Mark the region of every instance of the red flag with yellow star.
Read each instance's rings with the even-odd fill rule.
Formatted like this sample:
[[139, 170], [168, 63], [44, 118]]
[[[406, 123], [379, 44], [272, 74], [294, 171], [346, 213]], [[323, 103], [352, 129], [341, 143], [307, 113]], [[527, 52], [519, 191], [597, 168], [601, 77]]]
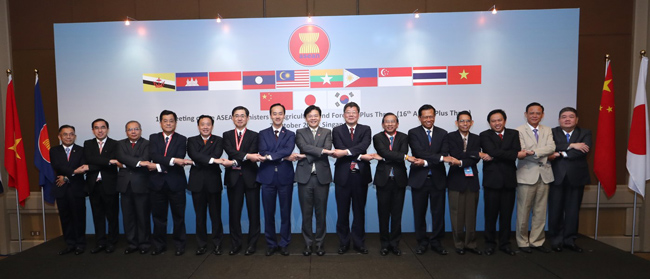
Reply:
[[5, 151], [4, 165], [8, 173], [8, 186], [16, 189], [20, 205], [24, 206], [27, 198], [30, 194], [29, 184], [23, 143], [19, 120], [16, 107], [14, 88], [11, 75], [8, 78], [8, 82], [6, 102]]
[[616, 187], [616, 171], [615, 114], [613, 79], [609, 60], [606, 61], [606, 71], [601, 100], [596, 140], [595, 144], [594, 167], [594, 173], [602, 186], [607, 196], [610, 197], [615, 193]]

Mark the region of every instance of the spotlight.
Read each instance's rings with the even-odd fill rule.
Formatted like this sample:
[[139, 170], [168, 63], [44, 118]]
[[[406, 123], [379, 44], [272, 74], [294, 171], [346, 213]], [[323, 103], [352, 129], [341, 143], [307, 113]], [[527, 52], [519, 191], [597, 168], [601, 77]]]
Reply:
[[492, 14], [497, 14], [497, 12], [496, 5], [493, 5], [490, 10], [491, 10]]
[[416, 19], [420, 17], [419, 13], [418, 12], [419, 9], [417, 9], [413, 12], [415, 19], [416, 17]]
[[221, 15], [218, 13], [216, 20], [217, 23], [221, 23], [221, 19], [222, 19]]

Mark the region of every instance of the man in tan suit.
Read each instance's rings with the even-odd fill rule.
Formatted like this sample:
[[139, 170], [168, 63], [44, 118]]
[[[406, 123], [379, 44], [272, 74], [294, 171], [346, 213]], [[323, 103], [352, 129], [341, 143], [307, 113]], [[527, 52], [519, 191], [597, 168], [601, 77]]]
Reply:
[[[547, 160], [549, 155], [553, 154], [555, 147], [551, 128], [540, 124], [544, 114], [544, 107], [536, 101], [527, 105], [525, 115], [527, 123], [518, 127], [521, 148], [526, 151], [524, 156], [518, 156], [517, 177], [518, 184], [516, 198], [517, 203], [516, 240], [520, 250], [527, 253], [532, 253], [532, 248], [547, 253], [551, 251], [543, 246], [545, 239], [544, 229], [546, 221], [549, 185], [554, 179], [550, 161]], [[532, 210], [531, 230], [529, 235], [528, 230], [529, 218]]]

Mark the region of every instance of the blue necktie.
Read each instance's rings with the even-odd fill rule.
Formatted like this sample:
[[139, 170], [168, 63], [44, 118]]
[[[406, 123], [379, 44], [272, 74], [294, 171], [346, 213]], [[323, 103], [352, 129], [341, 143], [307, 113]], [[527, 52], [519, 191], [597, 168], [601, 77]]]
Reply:
[[538, 133], [538, 129], [533, 129], [534, 134], [536, 139], [536, 142], [538, 142], [538, 136], [539, 138]]
[[431, 130], [428, 130], [427, 128], [426, 132], [428, 137], [429, 145], [431, 145], [431, 141], [432, 139], [431, 134]]
[[70, 156], [70, 152], [71, 148], [70, 147], [66, 147], [65, 150], [68, 161], [69, 161]]
[[[394, 137], [392, 136], [389, 137], [390, 147], [391, 152], [392, 150], [394, 139]], [[389, 176], [392, 177], [394, 176], [393, 168], [391, 167]]]
[[566, 135], [567, 143], [571, 142], [570, 141], [570, 138], [571, 136], [568, 132]]

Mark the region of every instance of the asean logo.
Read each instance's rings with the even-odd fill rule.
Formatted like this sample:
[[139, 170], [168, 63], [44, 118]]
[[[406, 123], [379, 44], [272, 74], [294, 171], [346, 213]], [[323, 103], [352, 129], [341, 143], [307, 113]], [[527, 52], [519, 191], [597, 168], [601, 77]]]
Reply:
[[326, 58], [329, 53], [330, 45], [330, 41], [328, 36], [322, 28], [314, 25], [303, 25], [294, 31], [291, 36], [289, 42], [289, 50], [292, 57], [297, 63], [303, 66], [314, 66], [319, 64]]

